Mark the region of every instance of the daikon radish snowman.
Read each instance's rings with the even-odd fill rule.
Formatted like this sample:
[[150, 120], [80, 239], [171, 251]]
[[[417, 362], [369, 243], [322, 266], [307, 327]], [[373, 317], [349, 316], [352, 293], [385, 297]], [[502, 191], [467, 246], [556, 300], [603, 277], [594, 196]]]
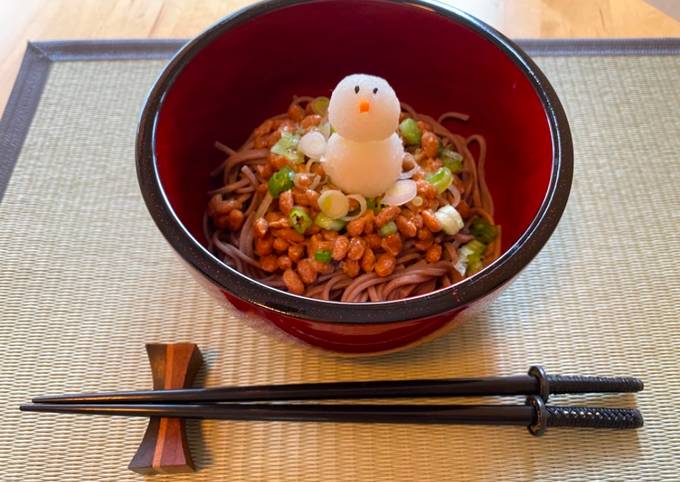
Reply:
[[396, 133], [400, 112], [400, 103], [393, 89], [384, 78], [363, 74], [352, 74], [341, 80], [332, 93], [328, 109], [329, 121], [335, 131], [329, 138], [322, 161], [325, 170], [333, 183], [348, 194], [360, 194], [366, 197], [373, 197], [381, 195], [397, 181], [400, 175], [404, 153], [403, 143]]

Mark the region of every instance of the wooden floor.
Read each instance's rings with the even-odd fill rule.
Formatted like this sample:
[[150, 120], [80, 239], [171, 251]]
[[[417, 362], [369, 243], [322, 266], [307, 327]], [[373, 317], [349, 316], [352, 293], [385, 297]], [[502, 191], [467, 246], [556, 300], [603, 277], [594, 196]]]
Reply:
[[[185, 38], [193, 36], [224, 15], [251, 2], [244, 0], [0, 0], [0, 111], [4, 107], [19, 66], [27, 40], [69, 39], [78, 38]], [[463, 9], [489, 23], [510, 37], [519, 38], [613, 37], [680, 37], [680, 23], [641, 0], [448, 0], [449, 3]]]

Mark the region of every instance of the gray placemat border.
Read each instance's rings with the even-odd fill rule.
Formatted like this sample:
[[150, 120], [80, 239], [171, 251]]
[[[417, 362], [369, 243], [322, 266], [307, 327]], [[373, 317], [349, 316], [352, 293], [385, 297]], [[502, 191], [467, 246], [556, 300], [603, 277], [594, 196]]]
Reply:
[[75, 40], [28, 42], [22, 63], [0, 122], [0, 202], [1, 202], [34, 116], [50, 71], [51, 64], [55, 62], [72, 61], [141, 60], [163, 60], [171, 58], [187, 41], [180, 39], [115, 39], [113, 40]]
[[[0, 123], [0, 198], [1, 202], [38, 105], [52, 63], [67, 61], [158, 60], [168, 59], [186, 43], [185, 39], [113, 39], [109, 40], [70, 40], [29, 42], [18, 74]], [[643, 56], [680, 55], [680, 38], [636, 39], [554, 39], [518, 40], [519, 45], [532, 56]]]
[[26, 50], [21, 66], [13, 87], [0, 123], [0, 202], [1, 202], [17, 159], [19, 155], [30, 126], [48, 76], [51, 61], [48, 56], [33, 44], [29, 43]]
[[97, 40], [68, 40], [37, 42], [29, 42], [29, 47], [34, 46], [46, 55], [52, 62], [71, 61], [84, 61], [93, 60], [97, 61], [114, 60], [162, 60], [171, 58], [189, 39], [99, 39]]
[[516, 42], [533, 57], [548, 56], [671, 56], [680, 55], [680, 38], [636, 38], [614, 39], [596, 39], [582, 38], [580, 39], [521, 39]]

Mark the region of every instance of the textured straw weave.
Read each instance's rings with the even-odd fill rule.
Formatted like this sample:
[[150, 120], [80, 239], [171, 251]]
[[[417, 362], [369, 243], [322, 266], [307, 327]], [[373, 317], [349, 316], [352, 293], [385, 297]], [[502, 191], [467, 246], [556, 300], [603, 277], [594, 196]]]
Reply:
[[647, 424], [638, 432], [555, 429], [536, 439], [519, 427], [399, 426], [239, 422], [189, 422], [190, 442], [200, 472], [152, 480], [249, 481], [269, 480], [338, 481], [549, 480], [667, 480], [680, 478], [680, 328], [677, 315], [680, 304], [680, 88], [680, 57], [544, 57], [539, 60], [566, 105], [575, 140], [575, 180], [569, 207], [555, 235], [536, 260], [487, 312], [444, 338], [408, 352], [370, 359], [339, 359], [270, 340], [227, 314], [189, 277], [154, 226], [142, 202], [135, 179], [133, 145], [137, 113], [145, 92], [162, 66], [160, 61], [78, 62], [54, 63], [37, 113], [0, 209], [0, 388], [0, 481], [121, 481], [142, 479], [125, 469], [144, 433], [145, 419], [19, 413], [17, 406], [35, 394], [151, 387], [144, 342], [192, 341], [200, 344], [209, 368], [198, 377], [205, 385], [463, 376], [524, 373], [531, 363], [542, 363], [550, 373], [637, 375], [645, 380], [647, 389], [637, 396], [555, 397], [552, 402], [640, 406]]

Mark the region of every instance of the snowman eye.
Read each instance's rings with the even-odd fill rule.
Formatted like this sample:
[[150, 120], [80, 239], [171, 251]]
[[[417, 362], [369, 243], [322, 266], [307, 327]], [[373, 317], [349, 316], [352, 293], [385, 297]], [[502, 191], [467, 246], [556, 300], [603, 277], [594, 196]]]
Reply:
[[360, 89], [360, 88], [357, 84], [354, 88], [355, 93], [358, 94]]
[[376, 88], [373, 89], [373, 94], [377, 94], [378, 90], [377, 86]]

